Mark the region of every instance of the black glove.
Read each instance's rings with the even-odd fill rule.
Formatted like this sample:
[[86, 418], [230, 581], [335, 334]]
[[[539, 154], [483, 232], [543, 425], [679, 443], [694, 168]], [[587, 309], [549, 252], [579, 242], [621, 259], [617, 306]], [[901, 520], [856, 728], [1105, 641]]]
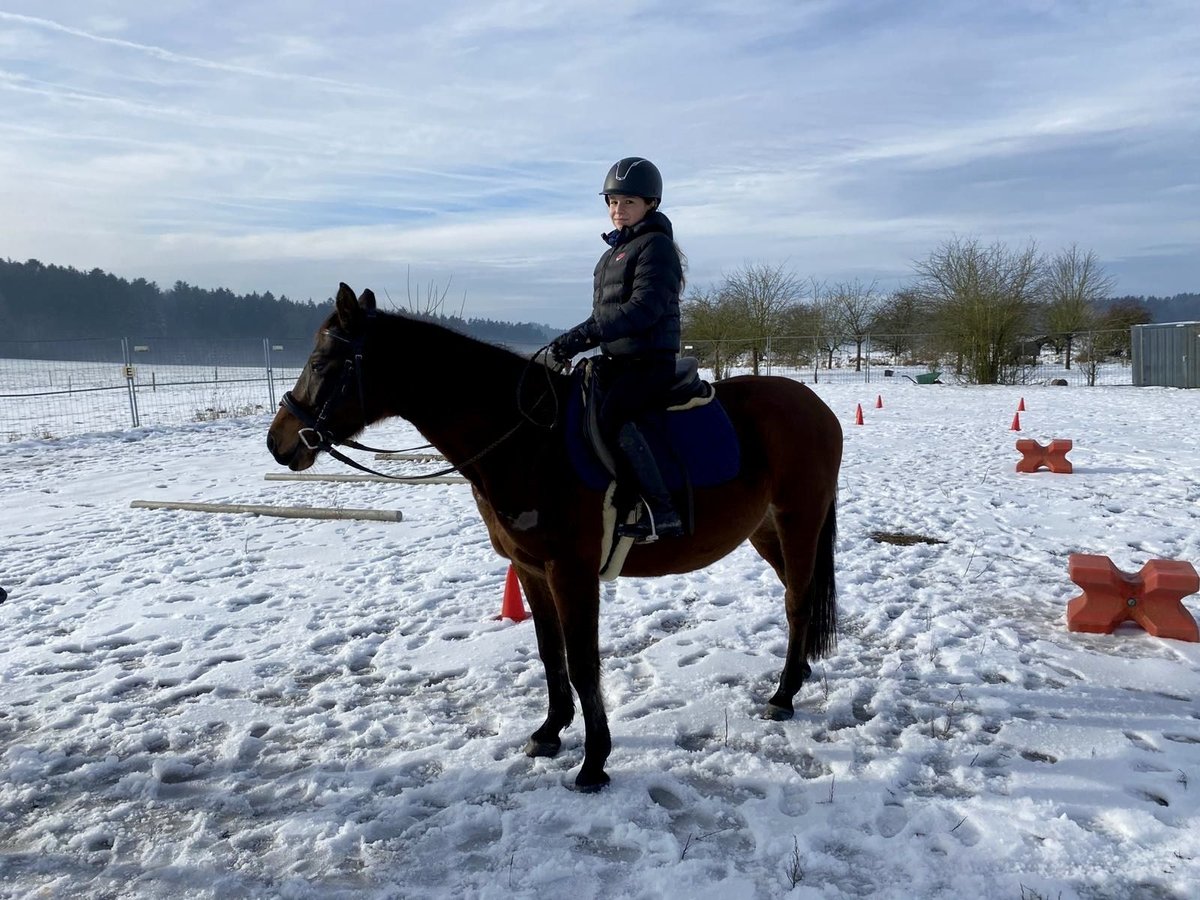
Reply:
[[568, 363], [577, 354], [594, 346], [596, 342], [592, 332], [594, 327], [590, 321], [576, 326], [558, 337], [550, 344], [550, 352], [556, 361], [562, 364]]

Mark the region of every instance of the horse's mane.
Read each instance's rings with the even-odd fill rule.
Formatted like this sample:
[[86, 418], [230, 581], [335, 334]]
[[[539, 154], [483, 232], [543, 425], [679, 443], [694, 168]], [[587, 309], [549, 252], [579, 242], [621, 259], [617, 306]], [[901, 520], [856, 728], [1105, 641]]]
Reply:
[[384, 321], [392, 320], [393, 327], [405, 329], [409, 335], [415, 335], [422, 353], [430, 352], [439, 354], [452, 352], [489, 366], [526, 366], [530, 358], [517, 353], [509, 348], [474, 337], [429, 317], [402, 311], [388, 312], [380, 311], [377, 316]]

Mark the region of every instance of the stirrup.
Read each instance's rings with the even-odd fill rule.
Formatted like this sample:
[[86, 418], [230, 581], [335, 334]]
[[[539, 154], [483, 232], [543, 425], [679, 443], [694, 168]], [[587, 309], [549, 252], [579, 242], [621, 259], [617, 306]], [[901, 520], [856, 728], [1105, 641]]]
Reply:
[[663, 516], [661, 522], [655, 522], [653, 514], [644, 503], [639, 503], [642, 513], [635, 522], [617, 524], [616, 535], [620, 537], [633, 537], [636, 543], [646, 544], [655, 542], [661, 538], [681, 537], [685, 534], [682, 521], [678, 513], [673, 510]]

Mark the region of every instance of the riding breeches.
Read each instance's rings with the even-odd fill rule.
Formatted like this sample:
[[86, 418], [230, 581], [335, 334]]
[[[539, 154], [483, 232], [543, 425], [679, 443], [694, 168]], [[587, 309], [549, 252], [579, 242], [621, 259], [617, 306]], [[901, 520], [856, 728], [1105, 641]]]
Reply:
[[675, 378], [675, 361], [672, 356], [645, 358], [605, 357], [597, 368], [602, 398], [598, 416], [601, 432], [609, 446], [615, 446], [621, 426], [647, 412], [661, 409]]

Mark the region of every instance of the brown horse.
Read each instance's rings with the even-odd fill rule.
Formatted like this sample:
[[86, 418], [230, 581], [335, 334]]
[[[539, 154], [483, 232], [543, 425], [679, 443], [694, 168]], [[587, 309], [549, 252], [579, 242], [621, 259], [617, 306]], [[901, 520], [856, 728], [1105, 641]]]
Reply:
[[[525, 746], [529, 756], [553, 756], [561, 749], [560, 733], [574, 717], [573, 687], [579, 698], [585, 725], [585, 756], [575, 783], [582, 790], [596, 790], [610, 780], [603, 769], [612, 745], [601, 693], [598, 628], [603, 494], [585, 487], [568, 460], [564, 424], [569, 378], [541, 364], [418, 318], [377, 312], [371, 291], [358, 298], [342, 283], [334, 311], [319, 331], [309, 360], [270, 426], [266, 444], [277, 462], [297, 471], [311, 466], [319, 452], [346, 442], [369, 424], [397, 415], [409, 421], [468, 478], [495, 550], [513, 563], [532, 612], [549, 692], [548, 716]], [[633, 546], [621, 574], [654, 576], [691, 571], [718, 561], [748, 539], [783, 581], [789, 637], [787, 655], [777, 690], [768, 702], [765, 716], [781, 720], [793, 716], [792, 699], [811, 672], [807, 661], [832, 651], [836, 621], [834, 570], [835, 494], [842, 449], [841, 427], [827, 406], [801, 383], [778, 377], [741, 376], [716, 383], [717, 393], [741, 442], [741, 470], [736, 479], [721, 486], [695, 489], [693, 537]]]

